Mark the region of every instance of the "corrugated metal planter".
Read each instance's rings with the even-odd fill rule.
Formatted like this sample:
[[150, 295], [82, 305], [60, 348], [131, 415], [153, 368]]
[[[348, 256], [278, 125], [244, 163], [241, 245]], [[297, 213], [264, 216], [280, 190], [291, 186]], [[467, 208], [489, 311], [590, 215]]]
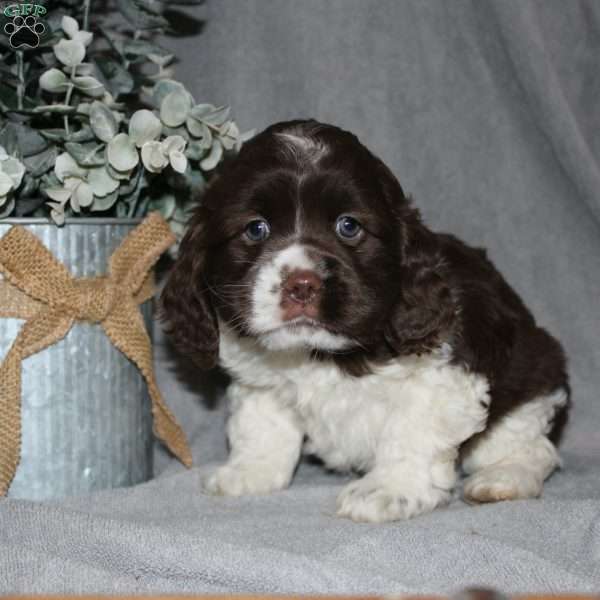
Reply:
[[[8, 497], [38, 500], [85, 493], [104, 488], [126, 486], [145, 481], [152, 476], [152, 420], [150, 402], [145, 384], [137, 368], [110, 342], [100, 325], [76, 322], [64, 339], [24, 360], [22, 374], [22, 436], [21, 461], [8, 493]], [[39, 238], [58, 260], [76, 277], [103, 275], [106, 271], [109, 258], [125, 237], [140, 221], [126, 219], [69, 219], [64, 227], [59, 228], [43, 219], [7, 219], [0, 222], [0, 237], [14, 224], [22, 225]], [[22, 325], [23, 320], [0, 318], [0, 356], [5, 355]], [[151, 302], [146, 302], [140, 306], [147, 328], [151, 333]]]

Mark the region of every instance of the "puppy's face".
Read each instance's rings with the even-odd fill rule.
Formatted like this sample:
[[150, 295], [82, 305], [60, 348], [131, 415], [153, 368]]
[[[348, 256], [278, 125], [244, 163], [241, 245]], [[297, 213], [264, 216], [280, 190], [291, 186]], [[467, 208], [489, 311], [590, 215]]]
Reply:
[[162, 297], [172, 331], [181, 346], [205, 364], [213, 364], [218, 343], [218, 320], [271, 350], [301, 348], [324, 353], [341, 353], [372, 348], [382, 339], [401, 290], [400, 267], [405, 249], [407, 220], [414, 217], [394, 176], [352, 134], [313, 122], [294, 122], [273, 126], [248, 143], [235, 160], [209, 189], [182, 242], [180, 256]]

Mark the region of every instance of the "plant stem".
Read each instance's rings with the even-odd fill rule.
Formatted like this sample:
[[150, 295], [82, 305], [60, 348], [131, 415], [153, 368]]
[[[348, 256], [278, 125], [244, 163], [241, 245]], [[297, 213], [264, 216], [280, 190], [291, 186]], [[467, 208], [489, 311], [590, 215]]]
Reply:
[[23, 100], [25, 88], [24, 80], [23, 59], [23, 51], [19, 49], [16, 53], [16, 59], [18, 80], [19, 82], [17, 85], [17, 95], [18, 109], [21, 110], [23, 109]]
[[137, 205], [139, 201], [140, 196], [140, 192], [139, 188], [141, 184], [141, 182], [143, 167], [140, 165], [136, 174], [136, 178], [135, 189], [133, 193], [134, 197], [134, 201], [130, 205], [128, 213], [128, 218], [132, 218], [135, 216]]
[[[74, 87], [73, 80], [76, 72], [76, 68], [74, 65], [71, 69], [70, 75], [71, 83], [69, 83], [66, 93], [64, 102], [65, 106], [70, 104], [71, 97]], [[65, 133], [68, 137], [69, 133], [69, 126], [68, 115], [64, 115], [64, 125]]]
[[91, 0], [84, 0], [83, 7], [84, 5], [83, 20], [83, 30], [88, 31], [89, 31], [89, 16], [91, 4]]

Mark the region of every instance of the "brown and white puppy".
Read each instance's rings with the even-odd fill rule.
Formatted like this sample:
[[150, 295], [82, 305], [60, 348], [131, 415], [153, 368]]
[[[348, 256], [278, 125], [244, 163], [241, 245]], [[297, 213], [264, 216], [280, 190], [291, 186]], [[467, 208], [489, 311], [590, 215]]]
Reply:
[[469, 247], [455, 237], [428, 230], [389, 169], [349, 132], [313, 121], [294, 121], [273, 125], [250, 141], [208, 190], [190, 225], [161, 299], [174, 343], [204, 369], [220, 363], [234, 378], [228, 390], [232, 413], [227, 426], [231, 452], [228, 462], [206, 479], [205, 487], [210, 493], [232, 495], [267, 493], [289, 485], [302, 451], [318, 455], [329, 468], [362, 472], [338, 497], [338, 514], [360, 521], [383, 521], [408, 518], [448, 501], [456, 481], [458, 461], [468, 476], [463, 489], [466, 500], [480, 502], [535, 497], [541, 493], [543, 483], [560, 462], [550, 438], [556, 416], [567, 411], [569, 388], [562, 346], [542, 328], [481, 250]]

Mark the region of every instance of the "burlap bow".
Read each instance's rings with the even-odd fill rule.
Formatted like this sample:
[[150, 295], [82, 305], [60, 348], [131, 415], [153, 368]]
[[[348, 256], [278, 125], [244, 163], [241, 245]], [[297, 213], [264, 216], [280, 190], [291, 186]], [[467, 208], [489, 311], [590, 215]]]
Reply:
[[19, 463], [21, 440], [21, 360], [63, 339], [77, 319], [100, 324], [112, 343], [138, 367], [147, 384], [151, 400], [155, 435], [187, 466], [191, 466], [192, 458], [184, 433], [163, 400], [156, 383], [153, 369], [151, 343], [138, 306], [153, 295], [154, 289], [151, 269], [160, 256], [175, 240], [170, 228], [158, 213], [152, 213], [128, 235], [110, 257], [108, 275], [90, 278], [73, 278], [68, 271], [33, 234], [19, 226], [14, 226], [0, 240], [0, 271], [6, 280], [0, 282], [0, 316], [26, 320], [0, 367], [0, 495], [6, 495]]

